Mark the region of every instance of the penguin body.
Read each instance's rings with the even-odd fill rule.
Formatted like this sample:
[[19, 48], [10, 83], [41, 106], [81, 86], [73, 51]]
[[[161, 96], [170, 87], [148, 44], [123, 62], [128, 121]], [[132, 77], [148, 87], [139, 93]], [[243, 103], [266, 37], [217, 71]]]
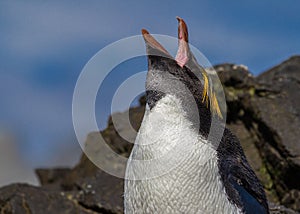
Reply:
[[[124, 194], [124, 208], [126, 214], [139, 213], [201, 213], [205, 214], [230, 213], [235, 214], [242, 213], [251, 214], [249, 213], [265, 214], [269, 213], [265, 194], [262, 186], [247, 161], [238, 139], [220, 122], [214, 126], [215, 131], [221, 134], [220, 139], [209, 137], [213, 119], [218, 121], [220, 110], [212, 111], [210, 107], [218, 108], [218, 103], [208, 101], [215, 95], [206, 96], [207, 88], [205, 80], [201, 82], [198, 76], [202, 74], [204, 69], [198, 66], [186, 43], [180, 43], [179, 51], [188, 51], [180, 54], [174, 59], [146, 30], [142, 31], [146, 43], [148, 58], [148, 71], [146, 83], [146, 99], [149, 107], [146, 111], [132, 151], [127, 164]], [[178, 18], [179, 22], [179, 39], [187, 37], [187, 29], [183, 20]]]

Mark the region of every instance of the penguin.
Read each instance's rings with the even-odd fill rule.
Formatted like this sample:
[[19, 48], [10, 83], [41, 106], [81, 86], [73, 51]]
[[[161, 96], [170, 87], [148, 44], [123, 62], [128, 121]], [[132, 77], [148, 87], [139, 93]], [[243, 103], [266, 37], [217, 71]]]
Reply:
[[[269, 210], [264, 190], [257, 177], [248, 162], [238, 139], [221, 121], [223, 115], [205, 69], [199, 65], [188, 45], [188, 32], [186, 24], [182, 18], [178, 17], [178, 37], [179, 47], [175, 59], [146, 29], [141, 30], [145, 41], [148, 61], [148, 69], [145, 89], [146, 93], [147, 108], [133, 148], [127, 163], [124, 190], [124, 210], [125, 214], [142, 213], [191, 213], [216, 214], [223, 213], [268, 214]], [[216, 130], [221, 133], [219, 140], [209, 137], [212, 121], [217, 121]]]

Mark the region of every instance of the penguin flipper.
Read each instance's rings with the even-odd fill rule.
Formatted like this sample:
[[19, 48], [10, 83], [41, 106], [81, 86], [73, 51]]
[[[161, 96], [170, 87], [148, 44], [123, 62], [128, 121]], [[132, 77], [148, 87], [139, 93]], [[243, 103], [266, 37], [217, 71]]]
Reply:
[[222, 139], [219, 145], [217, 150], [218, 156], [218, 164], [221, 176], [221, 179], [224, 184], [228, 199], [242, 209], [244, 213], [249, 214], [255, 213], [256, 214], [269, 214], [267, 201], [263, 187], [249, 164], [237, 137], [233, 134], [232, 134], [230, 130], [226, 128]]
[[258, 189], [257, 182], [246, 177], [244, 176], [248, 176], [246, 174], [242, 174], [244, 170], [248, 169], [244, 169], [242, 170], [238, 170], [234, 173], [229, 174], [229, 175], [228, 179], [234, 189], [237, 193], [239, 197], [240, 201], [242, 205], [242, 209], [245, 214], [268, 214], [268, 207], [264, 206], [263, 201], [264, 201], [263, 196]]

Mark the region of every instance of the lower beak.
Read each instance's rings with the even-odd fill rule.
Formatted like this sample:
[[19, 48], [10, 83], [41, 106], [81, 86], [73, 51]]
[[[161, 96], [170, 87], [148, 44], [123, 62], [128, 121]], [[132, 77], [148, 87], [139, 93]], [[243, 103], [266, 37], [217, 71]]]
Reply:
[[183, 19], [177, 16], [178, 24], [178, 50], [175, 59], [178, 65], [182, 67], [188, 63], [190, 55], [189, 54], [189, 51], [190, 53], [188, 42], [188, 31], [187, 26]]

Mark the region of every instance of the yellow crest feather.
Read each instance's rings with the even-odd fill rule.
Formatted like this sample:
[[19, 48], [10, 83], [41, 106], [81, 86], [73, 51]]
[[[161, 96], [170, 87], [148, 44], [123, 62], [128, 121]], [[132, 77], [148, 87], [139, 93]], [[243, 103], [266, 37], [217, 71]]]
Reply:
[[210, 100], [210, 105], [211, 111], [213, 114], [217, 114], [221, 119], [223, 118], [219, 105], [215, 92], [213, 92], [213, 88], [211, 84], [209, 84], [209, 80], [207, 75], [205, 71], [202, 71], [203, 78], [204, 80], [204, 84], [202, 98], [202, 103], [204, 103], [205, 102], [207, 107], [208, 107], [208, 103]]
[[208, 78], [205, 72], [202, 72], [204, 80], [204, 84], [202, 98], [202, 103], [205, 102], [207, 107], [208, 107], [208, 84], [209, 86], [208, 81], [209, 83]]

